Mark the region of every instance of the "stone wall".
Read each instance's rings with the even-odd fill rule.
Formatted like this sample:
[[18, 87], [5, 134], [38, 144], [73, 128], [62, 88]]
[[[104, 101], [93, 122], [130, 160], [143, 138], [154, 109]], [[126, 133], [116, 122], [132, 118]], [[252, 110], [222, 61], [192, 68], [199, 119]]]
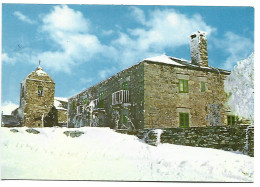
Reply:
[[[54, 104], [55, 83], [52, 81], [47, 77], [46, 76], [46, 81], [42, 76], [40, 80], [34, 79], [26, 79], [26, 83], [25, 96], [26, 104], [24, 110], [24, 125], [28, 127], [41, 127], [43, 126], [42, 121], [42, 117], [45, 117], [44, 118], [49, 115]], [[42, 96], [38, 96], [37, 91], [38, 93], [38, 86], [42, 84], [44, 91], [44, 95]], [[49, 126], [48, 123], [47, 126]]]
[[[224, 90], [224, 81], [227, 75], [214, 72], [178, 67], [160, 63], [144, 63], [144, 111], [145, 109], [144, 118], [145, 128], [164, 128], [179, 127], [179, 112], [189, 113], [190, 119], [190, 127], [203, 126], [222, 125], [227, 124], [227, 115], [228, 108], [224, 105], [226, 101], [227, 96]], [[189, 89], [188, 93], [179, 93], [179, 79], [183, 79], [188, 80]], [[201, 82], [206, 82], [206, 92], [201, 92]]]
[[[254, 157], [254, 126], [244, 125], [232, 126], [234, 127], [226, 126], [199, 127], [183, 128], [176, 128], [162, 129], [163, 131], [159, 138], [160, 143], [168, 143], [173, 144], [190, 146], [197, 147], [204, 147], [224, 150], [227, 151], [232, 151], [248, 155]], [[152, 145], [156, 145], [158, 140], [157, 139], [157, 129], [143, 129], [145, 130], [133, 131], [116, 131], [118, 132], [136, 136], [141, 139], [145, 142]]]
[[65, 126], [66, 125], [67, 127], [67, 110], [57, 110], [58, 116], [58, 125], [61, 126]]
[[[126, 126], [133, 126], [138, 129], [143, 128], [144, 124], [143, 117], [143, 97], [144, 93], [143, 82], [143, 63], [140, 63], [122, 71], [111, 77], [97, 84], [70, 98], [68, 104], [68, 127], [91, 126], [108, 126], [112, 128], [123, 128], [122, 119], [122, 115], [127, 115], [127, 124], [123, 124]], [[114, 106], [112, 104], [112, 94], [117, 91], [122, 90], [122, 84], [127, 81], [130, 98], [130, 105], [123, 105], [125, 104]], [[99, 94], [103, 92], [104, 94], [103, 108], [95, 112], [88, 108], [93, 104], [92, 101], [99, 98]], [[82, 107], [83, 112], [77, 114], [77, 107]]]

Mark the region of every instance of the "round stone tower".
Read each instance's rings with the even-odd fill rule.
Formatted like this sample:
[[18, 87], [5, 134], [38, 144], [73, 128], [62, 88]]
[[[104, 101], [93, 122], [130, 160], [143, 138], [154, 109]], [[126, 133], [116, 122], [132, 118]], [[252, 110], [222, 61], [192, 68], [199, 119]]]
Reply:
[[35, 127], [54, 126], [50, 124], [47, 124], [46, 117], [49, 117], [54, 104], [55, 84], [51, 77], [43, 70], [39, 64], [36, 70], [30, 73], [21, 84], [20, 99], [19, 114], [22, 125], [29, 127]]

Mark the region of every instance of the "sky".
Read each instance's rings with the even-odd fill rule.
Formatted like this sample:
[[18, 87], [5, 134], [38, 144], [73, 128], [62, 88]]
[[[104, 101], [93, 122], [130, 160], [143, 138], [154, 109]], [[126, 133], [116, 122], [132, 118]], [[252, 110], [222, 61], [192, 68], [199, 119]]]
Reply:
[[2, 4], [2, 97], [2, 107], [19, 106], [20, 84], [27, 75], [36, 69], [40, 59], [42, 68], [50, 75], [56, 84], [55, 97], [70, 97], [91, 86], [144, 59], [164, 54], [175, 57], [190, 60], [190, 35], [198, 30], [207, 32], [209, 65], [223, 69], [232, 70], [236, 62], [244, 59], [254, 52], [254, 8], [250, 7], [200, 6], [164, 6], [102, 5], [84, 5], [10, 4]]

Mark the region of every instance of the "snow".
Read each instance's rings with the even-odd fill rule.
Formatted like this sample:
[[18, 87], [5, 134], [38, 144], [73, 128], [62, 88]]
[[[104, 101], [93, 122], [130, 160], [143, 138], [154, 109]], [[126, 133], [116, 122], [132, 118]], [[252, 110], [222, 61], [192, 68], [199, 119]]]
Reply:
[[48, 76], [48, 74], [44, 71], [43, 70], [40, 65], [39, 65], [35, 71], [38, 76]]
[[68, 98], [60, 97], [55, 97], [54, 99], [65, 102], [68, 102]]
[[163, 55], [149, 58], [144, 59], [144, 60], [156, 62], [160, 62], [162, 63], [175, 65], [180, 66], [186, 66], [184, 65], [179, 63], [174, 61], [175, 60], [170, 59], [169, 57], [164, 54]]
[[64, 102], [68, 102], [68, 99], [66, 98], [59, 97], [55, 97], [54, 100], [54, 105], [57, 110], [67, 110], [67, 109], [63, 107], [62, 103], [60, 101]]
[[2, 155], [1, 161], [2, 173], [2, 179], [37, 179], [76, 180], [110, 180], [143, 181], [193, 181], [252, 182], [254, 173], [254, 159], [248, 156], [225, 151], [206, 148], [199, 148], [161, 143], [156, 146], [152, 146], [144, 143], [136, 137], [118, 133], [109, 128], [85, 127], [69, 130], [79, 130], [85, 133], [77, 138], [67, 137], [63, 132], [68, 130], [67, 128], [34, 128], [41, 132], [38, 134], [30, 134], [25, 131], [27, 127], [15, 128], [20, 131], [16, 133], [10, 132], [9, 128], [1, 127], [1, 133], [2, 139], [1, 143]]
[[37, 69], [35, 72], [38, 74], [36, 75], [43, 76], [47, 76], [48, 74], [41, 69]]
[[251, 54], [248, 58], [238, 62], [237, 64], [234, 68], [231, 73], [227, 78], [225, 82], [225, 89], [227, 93], [231, 93], [231, 95], [229, 99], [229, 104], [232, 111], [233, 112], [240, 117], [247, 118], [245, 119], [250, 119], [253, 124], [254, 120], [254, 54]]
[[1, 111], [2, 111], [4, 115], [11, 115], [12, 111], [19, 107], [20, 106], [16, 104], [9, 101], [10, 102], [4, 102], [2, 106], [1, 107]]

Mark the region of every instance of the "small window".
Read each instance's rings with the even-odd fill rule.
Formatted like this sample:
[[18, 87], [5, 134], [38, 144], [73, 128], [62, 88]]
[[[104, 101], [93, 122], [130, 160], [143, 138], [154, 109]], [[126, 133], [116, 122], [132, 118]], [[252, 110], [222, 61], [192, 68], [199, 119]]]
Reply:
[[103, 119], [101, 118], [99, 118], [99, 124], [101, 127], [103, 123]]
[[128, 83], [126, 82], [125, 81], [122, 85], [122, 89], [124, 90], [128, 90]]
[[189, 127], [189, 113], [179, 113], [179, 123], [180, 127]]
[[88, 102], [88, 98], [84, 98], [83, 100], [83, 104], [87, 104]]
[[104, 92], [100, 92], [99, 95], [99, 99], [102, 100], [104, 99]]
[[127, 115], [123, 114], [125, 115], [122, 115], [122, 123], [125, 123], [123, 124], [127, 123], [128, 119], [127, 121]]
[[206, 90], [206, 83], [205, 82], [201, 82], [201, 92], [205, 92]]
[[76, 104], [74, 100], [72, 103], [72, 109], [75, 110], [76, 108]]
[[189, 92], [188, 85], [188, 80], [179, 79], [179, 92], [182, 93], [188, 93]]
[[77, 115], [79, 115], [83, 113], [83, 106], [77, 106]]
[[38, 96], [43, 96], [43, 86], [38, 86]]
[[99, 108], [103, 108], [104, 106], [104, 92], [101, 92], [99, 95]]
[[238, 116], [232, 115], [228, 115], [227, 118], [228, 125], [231, 126], [236, 125], [238, 120], [237, 117]]

